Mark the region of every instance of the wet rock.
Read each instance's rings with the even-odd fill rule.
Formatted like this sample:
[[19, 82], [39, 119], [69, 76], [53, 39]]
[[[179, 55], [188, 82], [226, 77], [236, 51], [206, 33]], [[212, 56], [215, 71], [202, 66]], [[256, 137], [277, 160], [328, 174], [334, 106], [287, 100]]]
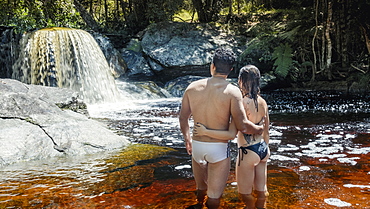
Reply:
[[125, 74], [125, 77], [134, 77], [136, 76], [140, 78], [141, 77], [149, 77], [154, 75], [148, 63], [148, 62], [143, 56], [141, 52], [137, 52], [130, 50], [122, 50], [122, 55], [125, 60], [126, 60], [127, 64], [129, 70], [127, 74]]
[[127, 139], [121, 136], [115, 134], [109, 130], [102, 124], [94, 120], [89, 119], [86, 115], [80, 114], [67, 108], [63, 109], [59, 108], [56, 104], [73, 104], [80, 97], [74, 91], [67, 89], [34, 85], [28, 85], [12, 79], [0, 79], [0, 143], [0, 166], [2, 166], [21, 161], [25, 161], [43, 159], [56, 156], [69, 156], [86, 154], [115, 149], [122, 148], [129, 143]]
[[94, 32], [90, 32], [100, 47], [109, 65], [110, 69], [115, 78], [119, 77], [124, 74], [127, 70], [127, 65], [125, 61], [118, 50], [115, 48], [111, 42], [108, 37], [102, 35], [102, 34]]
[[172, 95], [176, 97], [182, 97], [185, 90], [191, 82], [201, 79], [205, 77], [198, 76], [194, 76], [188, 75], [189, 76], [185, 76], [174, 79], [166, 83], [165, 88], [168, 92]]
[[[209, 66], [215, 49], [219, 47], [225, 47], [232, 48], [238, 55], [242, 52], [239, 48], [240, 42], [237, 37], [230, 34], [222, 33], [218, 28], [205, 25], [170, 22], [154, 23], [146, 29], [141, 41], [135, 44], [141, 47], [132, 47], [132, 44], [127, 46], [126, 50], [138, 52], [138, 50], [142, 51], [143, 56], [147, 61], [157, 79], [159, 79], [164, 83], [175, 78], [188, 75], [209, 76]], [[146, 71], [145, 75], [149, 75]]]

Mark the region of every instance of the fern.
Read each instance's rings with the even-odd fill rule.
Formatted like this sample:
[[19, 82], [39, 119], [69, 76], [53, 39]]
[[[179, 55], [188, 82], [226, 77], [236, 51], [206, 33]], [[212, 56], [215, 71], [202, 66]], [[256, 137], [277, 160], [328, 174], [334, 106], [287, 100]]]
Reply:
[[279, 76], [283, 77], [284, 78], [288, 75], [289, 71], [290, 70], [293, 63], [292, 56], [292, 49], [289, 44], [282, 45], [284, 44], [280, 44], [278, 47], [274, 48], [274, 51], [272, 55], [273, 60], [275, 60], [274, 65], [275, 69], [275, 73]]

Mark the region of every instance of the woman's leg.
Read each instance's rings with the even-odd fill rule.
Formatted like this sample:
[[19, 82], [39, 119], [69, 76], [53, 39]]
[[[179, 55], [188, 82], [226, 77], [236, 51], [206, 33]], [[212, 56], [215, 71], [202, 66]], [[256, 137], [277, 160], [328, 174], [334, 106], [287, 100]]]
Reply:
[[268, 195], [267, 186], [267, 161], [269, 157], [270, 153], [268, 153], [268, 154], [255, 168], [255, 175], [254, 188], [257, 195], [256, 206], [258, 208], [265, 208]]
[[[258, 155], [252, 151], [248, 150], [248, 154], [239, 153], [244, 155], [242, 160], [239, 161], [240, 155], [238, 156], [236, 168], [236, 175], [238, 187], [238, 191], [241, 199], [246, 206], [247, 209], [252, 208], [254, 209], [254, 198], [252, 195], [252, 191], [254, 182], [255, 174], [255, 165], [257, 165], [260, 160]], [[240, 161], [240, 165], [238, 165], [239, 163]]]

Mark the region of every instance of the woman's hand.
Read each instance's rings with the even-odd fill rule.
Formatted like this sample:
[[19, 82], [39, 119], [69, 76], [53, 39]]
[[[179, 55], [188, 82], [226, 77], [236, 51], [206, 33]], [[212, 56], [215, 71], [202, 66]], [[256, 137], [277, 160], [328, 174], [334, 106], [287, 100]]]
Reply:
[[193, 134], [195, 136], [201, 136], [206, 135], [207, 128], [202, 124], [198, 122], [194, 125]]

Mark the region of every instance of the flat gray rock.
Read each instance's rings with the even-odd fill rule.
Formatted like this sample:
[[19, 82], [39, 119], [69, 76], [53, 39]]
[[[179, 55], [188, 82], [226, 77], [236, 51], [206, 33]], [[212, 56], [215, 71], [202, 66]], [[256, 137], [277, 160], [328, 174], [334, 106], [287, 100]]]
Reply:
[[78, 100], [78, 94], [69, 89], [32, 85], [28, 85], [12, 79], [0, 79], [0, 154], [0, 167], [6, 165], [16, 162], [43, 159], [56, 156], [70, 156], [87, 154], [116, 149], [124, 148], [129, 142], [125, 137], [116, 135], [102, 124], [97, 121], [90, 119], [85, 115], [73, 111], [68, 109], [61, 109], [55, 104], [67, 104]]

